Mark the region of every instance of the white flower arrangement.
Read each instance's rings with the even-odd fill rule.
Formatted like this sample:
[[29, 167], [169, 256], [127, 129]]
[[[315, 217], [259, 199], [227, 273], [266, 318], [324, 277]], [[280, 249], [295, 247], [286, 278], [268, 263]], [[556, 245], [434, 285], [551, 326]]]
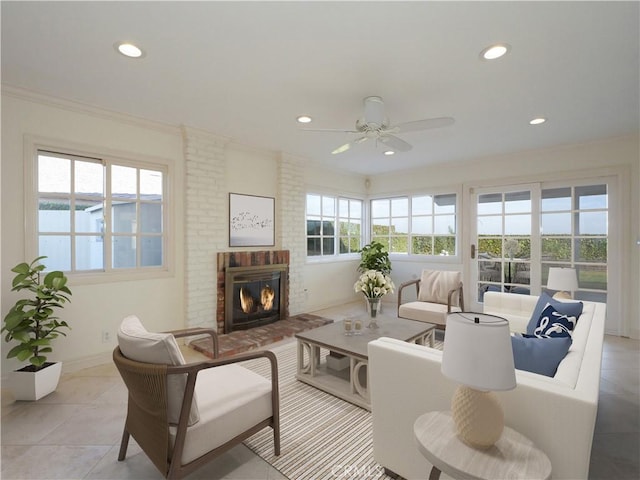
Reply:
[[388, 293], [393, 293], [395, 289], [395, 286], [389, 275], [384, 276], [381, 272], [374, 270], [366, 270], [359, 278], [354, 285], [354, 290], [357, 292], [362, 292], [367, 298], [378, 298]]

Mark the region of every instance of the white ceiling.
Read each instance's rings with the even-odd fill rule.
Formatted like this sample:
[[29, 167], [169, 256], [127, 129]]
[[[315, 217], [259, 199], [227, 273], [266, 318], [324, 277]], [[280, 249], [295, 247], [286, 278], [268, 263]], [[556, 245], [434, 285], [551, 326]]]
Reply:
[[[333, 167], [369, 175], [427, 165], [634, 133], [639, 131], [639, 2], [129, 2], [2, 2], [2, 83], [174, 125], [185, 125], [200, 128], [251, 146], [293, 154]], [[353, 129], [362, 112], [362, 98], [371, 95], [383, 96], [391, 124], [433, 117], [450, 116], [457, 120], [452, 127], [398, 135], [415, 147], [411, 151], [386, 158], [373, 142], [366, 142], [338, 156], [330, 151], [353, 137], [341, 132], [303, 132], [294, 118], [307, 113], [315, 119], [309, 128]], [[478, 59], [480, 50], [496, 41], [511, 44], [511, 53], [493, 63]], [[147, 52], [141, 60], [128, 59], [115, 52], [114, 43], [124, 40], [136, 42]], [[528, 120], [541, 115], [549, 118], [548, 123], [533, 128]]]

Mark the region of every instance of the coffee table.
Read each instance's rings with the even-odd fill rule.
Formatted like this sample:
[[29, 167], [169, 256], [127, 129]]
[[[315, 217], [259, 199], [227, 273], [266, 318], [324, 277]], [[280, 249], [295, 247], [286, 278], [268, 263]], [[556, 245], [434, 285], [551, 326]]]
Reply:
[[[371, 408], [368, 386], [368, 357], [367, 346], [369, 342], [381, 337], [388, 337], [422, 345], [428, 342], [429, 346], [433, 346], [435, 325], [418, 321], [404, 319], [378, 314], [378, 328], [374, 330], [366, 327], [369, 321], [367, 314], [359, 317], [364, 327], [360, 335], [345, 335], [343, 322], [334, 323], [296, 334], [297, 344], [297, 380], [301, 381], [370, 411]], [[335, 370], [327, 366], [326, 355], [321, 355], [321, 349], [327, 350], [329, 354], [348, 358], [348, 367], [342, 370]]]

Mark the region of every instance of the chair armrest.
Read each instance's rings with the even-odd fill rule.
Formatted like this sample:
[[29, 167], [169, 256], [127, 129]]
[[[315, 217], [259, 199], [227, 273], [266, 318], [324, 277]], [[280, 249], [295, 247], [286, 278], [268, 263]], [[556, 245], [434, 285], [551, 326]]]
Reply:
[[415, 279], [410, 281], [402, 283], [399, 288], [398, 291], [398, 302], [397, 307], [399, 312], [399, 308], [402, 303], [402, 292], [404, 288], [409, 286], [415, 284], [416, 288], [416, 297], [419, 293], [419, 287], [420, 279]]
[[459, 306], [463, 312], [464, 310], [464, 303], [463, 290], [463, 286], [462, 282], [461, 282], [458, 287], [449, 291], [448, 296], [448, 301], [447, 305], [449, 314], [451, 311], [453, 295], [457, 292], [458, 292], [458, 300]]
[[216, 331], [212, 329], [203, 328], [199, 327], [194, 327], [192, 328], [182, 329], [164, 332], [165, 333], [170, 333], [176, 338], [199, 335], [209, 335], [211, 338], [213, 346], [213, 357], [214, 359], [218, 358], [219, 350], [218, 336]]

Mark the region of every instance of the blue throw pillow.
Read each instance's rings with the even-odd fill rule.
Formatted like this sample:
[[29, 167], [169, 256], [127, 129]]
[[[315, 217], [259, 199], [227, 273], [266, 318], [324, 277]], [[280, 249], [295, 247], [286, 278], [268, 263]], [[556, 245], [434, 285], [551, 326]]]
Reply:
[[570, 317], [574, 317], [578, 319], [582, 313], [583, 309], [583, 302], [563, 302], [554, 299], [544, 291], [540, 296], [538, 301], [534, 309], [530, 320], [527, 326], [526, 333], [529, 335], [534, 335], [534, 331], [537, 326], [543, 311], [549, 303], [557, 312]]
[[555, 375], [558, 365], [566, 355], [571, 345], [572, 341], [570, 337], [543, 338], [531, 337], [527, 337], [515, 335], [511, 337], [515, 369], [527, 371], [551, 377]]
[[571, 337], [577, 321], [576, 317], [565, 315], [558, 312], [552, 305], [548, 305], [543, 311], [533, 331], [533, 336], [541, 338], [562, 337]]

